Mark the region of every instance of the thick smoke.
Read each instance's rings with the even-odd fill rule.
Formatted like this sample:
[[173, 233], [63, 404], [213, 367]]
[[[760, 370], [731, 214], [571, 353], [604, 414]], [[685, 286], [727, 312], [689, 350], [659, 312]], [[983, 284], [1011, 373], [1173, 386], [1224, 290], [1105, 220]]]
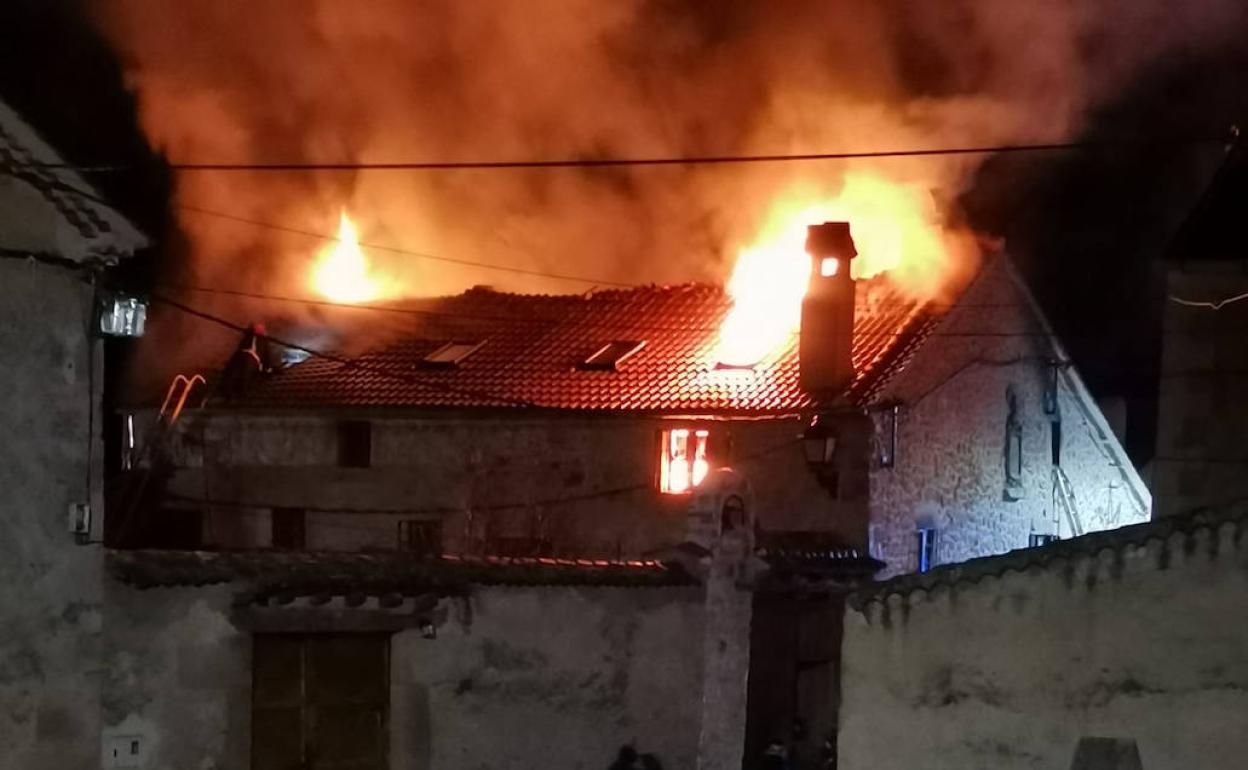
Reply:
[[[343, 1], [101, 0], [96, 15], [126, 60], [150, 139], [175, 161], [240, 163], [361, 162], [796, 153], [1056, 141], [1070, 136], [1091, 106], [1123, 86], [1151, 59], [1205, 44], [1239, 27], [1234, 0], [1112, 0], [942, 0], [935, 2], [806, 0], [696, 3], [654, 0]], [[948, 207], [982, 158], [959, 156], [758, 165], [579, 170], [327, 173], [182, 173], [177, 180], [178, 217], [191, 245], [190, 276], [201, 284], [304, 295], [310, 260], [322, 244], [314, 239], [190, 210], [201, 209], [308, 231], [333, 233], [342, 206], [358, 220], [363, 241], [456, 258], [629, 283], [724, 279], [737, 251], [757, 234], [773, 202], [794, 190], [834, 196], [849, 172], [866, 171], [927, 192], [945, 223], [958, 221]], [[440, 294], [480, 283], [521, 291], [580, 291], [590, 284], [545, 280], [374, 251], [380, 269], [412, 294]]]

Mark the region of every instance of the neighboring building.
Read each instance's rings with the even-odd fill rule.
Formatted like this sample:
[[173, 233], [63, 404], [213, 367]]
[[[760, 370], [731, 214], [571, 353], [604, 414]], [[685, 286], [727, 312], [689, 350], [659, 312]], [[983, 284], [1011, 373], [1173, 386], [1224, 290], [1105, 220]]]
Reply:
[[1149, 520], [1151, 495], [1032, 297], [1009, 261], [1001, 255], [990, 262], [940, 319], [908, 365], [879, 392], [878, 403], [897, 405], [897, 411], [874, 410], [878, 455], [871, 476], [872, 555], [886, 563], [885, 575], [896, 575]]
[[62, 162], [9, 107], [0, 102], [0, 361], [0, 586], [0, 752], [5, 766], [28, 770], [99, 767], [101, 641], [103, 589], [100, 546], [102, 501], [101, 390], [103, 378], [96, 281], [106, 268], [146, 245], [143, 237], [118, 214], [100, 202], [91, 187], [74, 173], [33, 168], [30, 164]]
[[[516, 296], [483, 289], [409, 305], [406, 331], [356, 358], [320, 357], [266, 373], [276, 341], [250, 335], [212, 389], [195, 390], [177, 420], [138, 411], [133, 461], [108, 523], [114, 575], [146, 592], [114, 587], [142, 652], [127, 646], [105, 718], [108, 736], [137, 735], [180, 763], [241, 764], [249, 749], [257, 765], [308, 755], [307, 740], [280, 745], [280, 736], [312, 735], [318, 706], [290, 694], [307, 691], [310, 661], [339, 634], [374, 630], [375, 676], [367, 692], [332, 688], [368, 725], [403, 725], [342, 750], [365, 766], [464, 767], [493, 762], [533, 768], [549, 763], [533, 736], [563, 736], [571, 714], [585, 715], [560, 760], [591, 765], [630, 739], [677, 765], [730, 766], [756, 757], [770, 738], [794, 739], [810, 757], [835, 726], [842, 593], [884, 563], [890, 573], [907, 572], [1148, 519], [1149, 495], [1007, 260], [995, 256], [951, 305], [906, 300], [885, 279], [857, 282], [825, 261], [846, 258], [843, 231], [821, 228], [799, 335], [749, 368], [723, 368], [714, 360], [717, 332], [732, 303], [721, 289], [705, 286], [652, 287], [569, 296]], [[614, 661], [609, 685], [593, 661]], [[633, 669], [642, 660], [669, 677]]]
[[1206, 194], [1179, 233], [1165, 263], [1167, 295], [1164, 314], [1157, 453], [1153, 463], [1153, 480], [1158, 516], [1182, 514], [1201, 509], [1243, 506], [1248, 500], [1248, 452], [1243, 443], [1248, 431], [1248, 409], [1241, 395], [1248, 384], [1248, 349], [1242, 342], [1248, 320], [1248, 229], [1244, 225], [1248, 210], [1248, 148], [1239, 142], [1230, 152]]
[[1243, 719], [1248, 712], [1248, 618], [1248, 518], [1243, 511], [1187, 513], [1109, 532], [1096, 533], [1031, 550], [981, 559], [876, 584], [851, 597], [845, 614], [839, 770], [963, 770], [967, 768], [1025, 768], [1137, 770], [1233, 770], [1243, 767], [1248, 745]]

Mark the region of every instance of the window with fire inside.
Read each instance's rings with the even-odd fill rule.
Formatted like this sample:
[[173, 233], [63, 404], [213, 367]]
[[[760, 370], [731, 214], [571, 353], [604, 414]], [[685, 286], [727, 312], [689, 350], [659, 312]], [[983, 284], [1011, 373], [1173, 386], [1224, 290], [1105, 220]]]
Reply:
[[689, 493], [706, 479], [710, 469], [708, 450], [710, 433], [708, 429], [693, 427], [680, 427], [661, 430], [660, 441], [660, 463], [658, 479], [660, 493], [677, 495]]

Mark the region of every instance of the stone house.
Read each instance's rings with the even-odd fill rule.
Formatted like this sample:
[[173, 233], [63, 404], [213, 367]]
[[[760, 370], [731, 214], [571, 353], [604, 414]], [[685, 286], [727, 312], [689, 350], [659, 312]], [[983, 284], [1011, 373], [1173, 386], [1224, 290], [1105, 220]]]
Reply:
[[102, 340], [98, 334], [103, 293], [96, 288], [109, 267], [145, 246], [145, 238], [115, 211], [101, 203], [91, 187], [74, 172], [33, 167], [31, 163], [57, 164], [62, 161], [10, 107], [0, 102], [0, 438], [0, 638], [0, 750], [6, 766], [30, 769], [99, 766], [100, 692], [103, 586], [101, 443]]
[[1243, 449], [1243, 437], [1248, 430], [1248, 409], [1244, 408], [1241, 394], [1248, 371], [1248, 354], [1241, 342], [1248, 315], [1248, 243], [1243, 222], [1248, 209], [1248, 149], [1239, 141], [1231, 149], [1207, 191], [1178, 234], [1164, 261], [1166, 286], [1156, 455], [1152, 466], [1158, 516], [1185, 514], [1199, 509], [1242, 506], [1248, 497], [1248, 454]]
[[1122, 769], [1239, 768], [1248, 749], [1242, 718], [1248, 710], [1248, 673], [1242, 653], [1248, 638], [1243, 608], [1248, 600], [1248, 551], [1243, 547], [1248, 515], [1243, 439], [1248, 423], [1241, 396], [1246, 370], [1241, 338], [1248, 316], [1248, 248], [1242, 216], [1248, 211], [1248, 153], [1237, 142], [1166, 254], [1158, 434], [1152, 476], [1157, 518], [1145, 523], [899, 577], [866, 587], [849, 599], [844, 619], [839, 766], [846, 770], [903, 768], [1030, 767]]
[[[927, 543], [926, 568], [1149, 519], [1151, 497], [1028, 291], [1004, 256], [994, 256], [953, 302], [919, 302], [902, 297], [885, 279], [853, 281], [835, 313], [804, 312], [802, 333], [749, 368], [725, 367], [714, 361], [718, 327], [732, 303], [721, 289], [709, 286], [652, 287], [569, 296], [517, 296], [479, 287], [458, 296], [411, 303], [405, 331], [357, 357], [321, 356], [254, 376], [239, 393], [202, 385], [189, 402], [207, 400], [207, 408], [187, 410], [165, 436], [159, 521], [138, 528], [167, 544], [215, 549], [418, 550], [439, 553], [612, 558], [653, 556], [686, 538], [688, 497], [717, 468], [730, 468], [748, 493], [754, 528], [761, 533], [820, 533], [822, 540], [877, 557], [891, 574], [920, 570], [920, 543]], [[291, 339], [277, 335], [255, 343], [301, 354]], [[137, 411], [136, 425], [151, 424], [153, 413]]]
[[[953, 302], [919, 302], [902, 297], [885, 279], [859, 281], [822, 263], [853, 258], [833, 234], [830, 250], [816, 245], [800, 334], [749, 367], [723, 367], [714, 359], [717, 331], [732, 303], [721, 289], [707, 286], [651, 287], [568, 296], [518, 296], [482, 289], [406, 306], [405, 330], [357, 356], [320, 355], [286, 367], [275, 363], [303, 330], [248, 336], [223, 376], [192, 388], [182, 412], [127, 411], [125, 491], [109, 510], [111, 600], [125, 623], [105, 716], [105, 738], [136, 736], [167, 764], [272, 765], [323, 750], [378, 767], [540, 766], [554, 740], [570, 765], [593, 766], [629, 740], [676, 766], [733, 766], [755, 757], [772, 737], [792, 738], [810, 756], [836, 723], [841, 612], [835, 597], [875, 571], [910, 572], [1148, 519], [1149, 495], [1018, 276], [1003, 256], [992, 257]], [[341, 734], [316, 726], [324, 708], [352, 714]], [[335, 660], [369, 661], [358, 676], [337, 675]]]

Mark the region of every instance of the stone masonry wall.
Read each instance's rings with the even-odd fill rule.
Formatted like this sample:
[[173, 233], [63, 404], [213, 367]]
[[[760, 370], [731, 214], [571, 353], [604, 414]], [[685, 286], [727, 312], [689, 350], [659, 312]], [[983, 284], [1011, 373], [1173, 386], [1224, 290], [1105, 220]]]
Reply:
[[502, 768], [536, 770], [556, 764], [570, 770], [591, 770], [607, 766], [626, 742], [659, 757], [664, 767], [691, 768], [695, 766], [700, 720], [704, 614], [700, 589], [498, 588], [477, 590], [467, 602], [455, 601], [435, 640], [408, 630], [392, 638], [391, 766], [396, 770]]
[[[1157, 453], [1154, 460], [1153, 479], [1159, 516], [1179, 515], [1204, 506], [1224, 506], [1248, 501], [1248, 454], [1242, 438], [1248, 433], [1248, 413], [1243, 396], [1248, 379], [1248, 350], [1243, 343], [1244, 330], [1248, 324], [1248, 302], [1235, 302], [1218, 309], [1183, 306], [1168, 300], [1164, 312], [1164, 333], [1159, 403]], [[1218, 301], [1248, 291], [1247, 263], [1188, 263], [1170, 270], [1167, 295], [1193, 301]]]
[[949, 567], [949, 580], [906, 589], [905, 578], [895, 593], [846, 612], [839, 766], [844, 770], [963, 770], [1020, 768], [1066, 770], [1081, 737], [1134, 739], [1146, 770], [1229, 770], [1242, 767], [1248, 746], [1243, 717], [1248, 711], [1248, 588], [1248, 553], [1243, 520], [1205, 529], [1018, 567], [1019, 556], [1003, 557], [999, 574], [986, 574], [993, 561], [977, 564], [974, 580]]
[[227, 587], [133, 589], [110, 581], [105, 589], [103, 682], [98, 706], [102, 721], [101, 750], [107, 754], [116, 743], [128, 752], [131, 741], [139, 741], [140, 770], [226, 770], [249, 767], [250, 735], [251, 636], [231, 621], [232, 594]]
[[[477, 587], [468, 597], [443, 599], [430, 616], [436, 620], [436, 638], [425, 638], [414, 621], [390, 635], [390, 766], [394, 770], [510, 768], [538, 770], [556, 759], [560, 767], [592, 769], [607, 766], [624, 743], [658, 756], [666, 767], [691, 768], [695, 766], [701, 720], [705, 605], [701, 588]], [[248, 767], [251, 747], [251, 665], [253, 630], [229, 586], [135, 589], [111, 582], [104, 625], [105, 669], [102, 700], [103, 746], [140, 740], [143, 770], [223, 770]], [[323, 632], [363, 631], [371, 612], [325, 608], [315, 626]], [[267, 630], [298, 632], [307, 615], [284, 622], [281, 609], [268, 609]]]
[[[536, 537], [551, 541], [557, 555], [634, 556], [683, 540], [688, 496], [659, 494], [655, 483], [659, 462], [659, 433], [664, 427], [690, 425], [691, 421], [612, 417], [504, 415], [373, 416], [371, 468], [336, 467], [336, 416], [212, 415], [184, 417], [176, 459], [181, 468], [171, 490], [185, 498], [228, 502], [207, 504], [207, 541], [226, 547], [267, 547], [271, 507], [306, 508], [308, 548], [342, 550], [395, 547], [399, 519], [440, 519], [445, 550], [471, 553], [492, 537]], [[768, 529], [837, 531], [847, 542], [865, 547], [866, 467], [846, 467], [838, 499], [831, 496], [807, 469], [800, 444], [801, 421], [794, 418], [762, 421], [697, 421], [711, 432], [712, 463], [728, 463], [749, 481], [760, 525]], [[865, 430], [858, 426], [846, 438], [846, 461], [860, 462], [867, 454]]]
[[[94, 768], [98, 761], [99, 708], [100, 546], [76, 544], [67, 526], [69, 503], [91, 501], [88, 472], [94, 438], [88, 434], [93, 405], [90, 368], [93, 351], [88, 335], [92, 308], [91, 290], [75, 273], [49, 265], [0, 257], [0, 607], [0, 764], [24, 770]], [[0, 246], [6, 245], [7, 216], [22, 217], [23, 209], [0, 206]], [[0, 188], [0, 203], [9, 203]]]
[[[887, 563], [882, 577], [916, 570], [918, 559], [917, 527], [933, 527], [937, 530], [936, 564], [952, 563], [1027, 547], [1030, 533], [1066, 536], [1146, 521], [1149, 517], [1149, 496], [1094, 404], [1081, 393], [1074, 372], [1058, 370], [1056, 413], [1045, 412], [1046, 383], [1052, 371], [1050, 363], [1057, 355], [1007, 265], [1001, 260], [987, 266], [904, 371], [890, 385], [882, 400], [899, 404], [894, 467], [874, 466], [871, 473], [871, 538], [873, 555]], [[1011, 391], [1021, 432], [1022, 482], [1007, 492], [1006, 449]], [[1077, 531], [1056, 498], [1052, 445], [1055, 420], [1060, 422], [1060, 467], [1073, 489]], [[889, 441], [884, 414], [876, 413], [877, 442]]]

